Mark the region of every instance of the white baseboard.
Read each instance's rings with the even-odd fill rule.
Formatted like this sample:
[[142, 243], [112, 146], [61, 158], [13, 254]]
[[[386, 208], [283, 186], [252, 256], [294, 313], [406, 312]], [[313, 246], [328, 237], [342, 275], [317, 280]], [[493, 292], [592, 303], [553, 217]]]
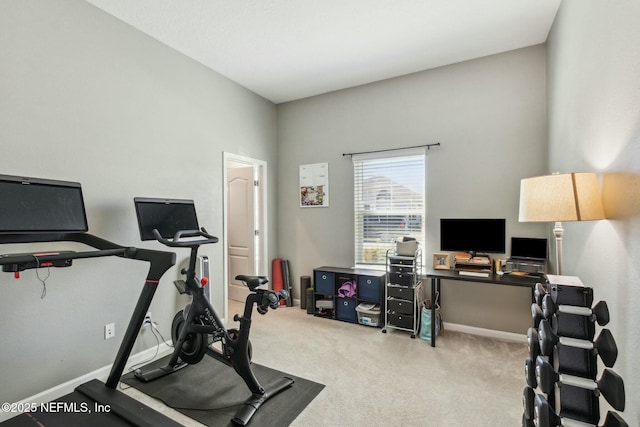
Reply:
[[[37, 404], [49, 402], [74, 391], [76, 387], [84, 383], [93, 379], [98, 379], [105, 382], [109, 374], [113, 365], [108, 365], [103, 367], [34, 395], [15, 403], [19, 407], [35, 403]], [[125, 368], [124, 374], [128, 372], [130, 367], [146, 361], [152, 358], [156, 352], [156, 347], [154, 347], [136, 354], [130, 357]], [[171, 353], [174, 349], [165, 343], [161, 343], [158, 349], [157, 356], [154, 358], [159, 358]], [[0, 409], [0, 422], [1, 422], [19, 415], [17, 412], [5, 412]]]
[[487, 329], [465, 325], [444, 322], [444, 329], [446, 330], [465, 333], [475, 335], [492, 338], [515, 342], [526, 343], [527, 339], [526, 335], [496, 330]]

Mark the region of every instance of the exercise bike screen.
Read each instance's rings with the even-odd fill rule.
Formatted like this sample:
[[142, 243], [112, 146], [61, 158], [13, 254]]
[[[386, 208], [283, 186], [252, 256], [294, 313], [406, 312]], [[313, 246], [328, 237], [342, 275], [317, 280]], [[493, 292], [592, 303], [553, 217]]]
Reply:
[[80, 183], [33, 178], [0, 175], [0, 233], [39, 233], [62, 232], [87, 232], [88, 228]]
[[198, 230], [199, 228], [194, 204], [193, 200], [173, 199], [135, 198], [134, 200], [140, 233], [142, 240], [156, 240], [152, 230], [157, 229], [163, 238], [172, 238], [178, 231], [185, 230]]

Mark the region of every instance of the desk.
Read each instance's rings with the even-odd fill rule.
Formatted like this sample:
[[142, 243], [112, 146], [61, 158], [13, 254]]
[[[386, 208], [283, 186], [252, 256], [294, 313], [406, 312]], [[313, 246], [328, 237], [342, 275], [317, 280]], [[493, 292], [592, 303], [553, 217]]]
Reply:
[[432, 300], [431, 311], [432, 320], [431, 325], [431, 346], [435, 348], [436, 338], [435, 330], [436, 302], [442, 304], [440, 291], [442, 279], [470, 282], [476, 282], [523, 287], [530, 287], [532, 294], [532, 302], [533, 300], [533, 292], [535, 284], [546, 280], [542, 277], [522, 276], [506, 274], [500, 275], [491, 273], [486, 277], [460, 275], [458, 271], [454, 270], [429, 270], [425, 273], [426, 278], [431, 279], [431, 296]]

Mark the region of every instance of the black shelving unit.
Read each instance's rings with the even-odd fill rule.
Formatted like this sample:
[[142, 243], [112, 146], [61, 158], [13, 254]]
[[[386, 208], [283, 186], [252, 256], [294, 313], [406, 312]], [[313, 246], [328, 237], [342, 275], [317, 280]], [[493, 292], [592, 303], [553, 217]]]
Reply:
[[314, 315], [327, 318], [354, 323], [358, 323], [358, 314], [356, 310], [357, 306], [362, 303], [378, 304], [382, 312], [384, 288], [386, 276], [385, 271], [362, 268], [349, 268], [325, 266], [314, 269]]

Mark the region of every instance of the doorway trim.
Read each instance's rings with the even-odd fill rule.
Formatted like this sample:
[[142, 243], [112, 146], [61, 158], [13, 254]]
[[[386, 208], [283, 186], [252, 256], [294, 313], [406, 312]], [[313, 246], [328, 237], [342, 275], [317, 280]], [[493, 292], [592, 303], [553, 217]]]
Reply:
[[229, 293], [228, 234], [228, 163], [231, 162], [244, 164], [253, 168], [254, 181], [257, 180], [259, 184], [254, 190], [254, 200], [257, 212], [257, 228], [259, 232], [258, 240], [255, 245], [255, 255], [257, 262], [257, 268], [256, 275], [268, 275], [269, 270], [268, 257], [268, 218], [267, 214], [268, 210], [267, 201], [267, 162], [228, 152], [223, 152], [223, 255], [223, 280], [224, 286], [223, 291], [224, 317], [227, 318]]

